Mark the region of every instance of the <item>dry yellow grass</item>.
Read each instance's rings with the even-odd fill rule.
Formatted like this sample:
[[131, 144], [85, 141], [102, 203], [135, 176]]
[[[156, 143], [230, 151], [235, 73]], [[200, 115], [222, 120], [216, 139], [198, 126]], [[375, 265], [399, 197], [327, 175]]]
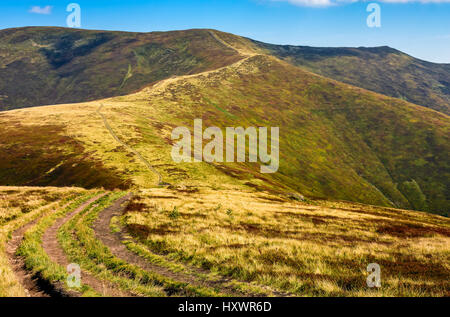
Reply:
[[[201, 189], [193, 194], [191, 188], [172, 190], [158, 189], [142, 190], [124, 218], [128, 228], [155, 252], [242, 280], [265, 285], [300, 296], [448, 296], [450, 289], [450, 221], [446, 218], [422, 213], [337, 202], [316, 202], [308, 204], [293, 201], [266, 193], [246, 191]], [[366, 269], [371, 262], [381, 265], [382, 287], [377, 290], [369, 289], [366, 284], [367, 274]]]
[[[104, 100], [81, 104], [77, 104], [50, 106], [10, 111], [5, 115], [20, 121], [23, 126], [50, 126], [54, 125], [63, 126], [66, 134], [78, 141], [89, 155], [88, 159], [100, 161], [108, 169], [115, 170], [117, 175], [121, 175], [132, 182], [133, 187], [142, 188], [154, 187], [158, 182], [158, 175], [149, 170], [143, 162], [131, 152], [121, 146], [110, 134], [97, 111], [102, 106], [101, 113], [105, 115], [109, 124], [119, 139], [137, 151], [156, 168], [166, 182], [178, 184], [193, 184], [197, 186], [206, 186], [213, 184], [228, 186], [241, 186], [246, 182], [234, 178], [219, 171], [213, 166], [207, 163], [193, 164], [186, 163], [180, 164], [175, 164], [170, 155], [172, 146], [166, 142], [170, 137], [172, 125], [167, 123], [159, 127], [161, 117], [164, 116], [165, 108], [150, 107], [144, 99], [148, 96], [145, 94], [139, 97], [140, 101], [134, 100], [133, 95], [130, 101], [120, 98]], [[152, 104], [156, 105], [165, 96], [159, 96]], [[180, 178], [178, 171], [184, 172]]]

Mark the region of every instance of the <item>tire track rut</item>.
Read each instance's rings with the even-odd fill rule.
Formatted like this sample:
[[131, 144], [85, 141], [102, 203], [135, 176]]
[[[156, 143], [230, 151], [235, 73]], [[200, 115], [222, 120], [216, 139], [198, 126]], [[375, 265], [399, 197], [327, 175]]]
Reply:
[[114, 255], [131, 264], [133, 264], [148, 272], [153, 272], [175, 281], [185, 283], [196, 286], [208, 288], [216, 290], [224, 294], [239, 296], [258, 296], [259, 294], [247, 294], [234, 290], [231, 286], [223, 285], [230, 279], [224, 279], [217, 281], [205, 280], [201, 280], [191, 275], [178, 272], [176, 273], [164, 267], [151, 263], [144, 258], [129, 250], [122, 242], [124, 238], [122, 233], [112, 233], [110, 229], [110, 224], [113, 217], [122, 215], [125, 208], [125, 204], [130, 201], [133, 196], [131, 193], [119, 199], [112, 205], [100, 212], [99, 216], [95, 222], [93, 228], [98, 239], [109, 248]]
[[43, 284], [36, 275], [26, 269], [25, 264], [25, 260], [23, 257], [16, 255], [17, 251], [24, 239], [24, 235], [28, 230], [39, 222], [45, 215], [45, 214], [38, 217], [34, 220], [26, 224], [12, 233], [12, 238], [8, 242], [6, 248], [6, 253], [9, 263], [19, 282], [25, 290], [27, 297], [51, 297], [50, 292], [46, 292], [45, 288]]
[[[231, 278], [222, 277], [217, 280], [206, 279], [195, 276], [210, 273], [194, 267], [186, 267], [191, 273], [174, 272], [167, 268], [150, 262], [143, 257], [129, 250], [123, 242], [127, 239], [123, 231], [113, 233], [110, 228], [110, 224], [113, 217], [121, 216], [126, 208], [126, 204], [132, 199], [133, 194], [129, 194], [119, 199], [113, 204], [99, 213], [98, 218], [94, 221], [93, 228], [96, 236], [103, 244], [109, 248], [113, 255], [131, 264], [133, 264], [148, 272], [153, 272], [177, 282], [187, 283], [194, 286], [203, 287], [215, 290], [224, 295], [244, 297], [263, 297], [268, 296], [261, 293], [254, 293], [237, 290], [231, 285], [227, 284], [234, 280]], [[274, 296], [291, 296], [287, 293], [277, 291], [260, 285], [258, 286], [265, 289]], [[236, 281], [242, 283], [248, 283], [246, 282]]]
[[[78, 214], [85, 210], [93, 203], [106, 195], [105, 193], [92, 198], [85, 202], [76, 209], [58, 220], [44, 233], [42, 241], [43, 248], [52, 261], [66, 268], [70, 263], [63, 249], [58, 242], [58, 230], [66, 223]], [[81, 280], [83, 284], [87, 285], [103, 296], [112, 297], [132, 296], [129, 294], [121, 291], [110, 282], [100, 280], [82, 269], [82, 276]], [[77, 297], [81, 296], [81, 293], [74, 291], [65, 292], [65, 297]]]

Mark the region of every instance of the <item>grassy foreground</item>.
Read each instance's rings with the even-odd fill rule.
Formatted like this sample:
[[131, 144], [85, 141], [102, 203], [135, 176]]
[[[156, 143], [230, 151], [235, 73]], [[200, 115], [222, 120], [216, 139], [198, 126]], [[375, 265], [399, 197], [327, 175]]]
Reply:
[[116, 285], [124, 291], [128, 291], [139, 296], [163, 297], [168, 296], [217, 296], [217, 292], [200, 287], [178, 282], [154, 272], [146, 271], [135, 265], [126, 262], [126, 260], [120, 259], [114, 256], [109, 249], [98, 240], [92, 227], [93, 223], [98, 216], [99, 212], [106, 208], [119, 198], [125, 194], [121, 192], [115, 192], [110, 195], [103, 197], [84, 212], [80, 213], [60, 229], [58, 238], [65, 251], [73, 262], [79, 263], [81, 267], [101, 279], [107, 280]]
[[[53, 284], [58, 283], [65, 289], [67, 288], [66, 282], [68, 275], [66, 268], [52, 261], [45, 251], [42, 246], [42, 240], [44, 233], [57, 219], [74, 210], [87, 200], [94, 197], [95, 191], [84, 195], [74, 200], [68, 205], [61, 209], [54, 212], [49, 215], [44, 217], [34, 226], [26, 232], [24, 239], [17, 252], [18, 255], [24, 257], [26, 268], [41, 279]], [[87, 287], [82, 285], [78, 290], [83, 294], [89, 294], [93, 291]]]
[[[307, 204], [294, 201], [264, 193], [202, 189], [196, 193], [185, 193], [175, 190], [153, 189], [142, 191], [129, 206], [122, 220], [130, 232], [153, 252], [173, 261], [188, 263], [228, 277], [264, 285], [300, 296], [449, 296], [450, 282], [450, 221], [442, 217], [422, 213], [360, 205], [351, 203], [317, 201]], [[381, 265], [382, 285], [381, 289], [369, 289], [365, 283], [368, 275], [366, 268], [371, 262]]]
[[[238, 293], [287, 296], [450, 296], [450, 221], [446, 218], [425, 213], [363, 205], [354, 203], [316, 200], [301, 202], [287, 196], [258, 191], [192, 187], [141, 189], [127, 206], [123, 215], [112, 219], [110, 225], [111, 233], [125, 231], [130, 235], [123, 243], [133, 252], [149, 262], [178, 274], [190, 274], [194, 280], [203, 281], [223, 280], [228, 290]], [[1, 188], [0, 213], [3, 220], [0, 229], [0, 296], [25, 296], [25, 291], [18, 281], [5, 253], [5, 247], [13, 232], [32, 221], [37, 220], [26, 232], [17, 254], [23, 256], [27, 269], [44, 280], [63, 285], [67, 277], [65, 268], [51, 261], [42, 246], [43, 233], [56, 221], [98, 193], [75, 188], [12, 188]], [[94, 223], [104, 209], [111, 205], [126, 193], [117, 191], [109, 193], [92, 203], [62, 226], [58, 232], [58, 241], [71, 262], [80, 264], [83, 270], [128, 294], [139, 296], [225, 296], [219, 289], [182, 282], [155, 271], [147, 270], [116, 256], [98, 239]], [[365, 268], [371, 263], [380, 264], [382, 286], [378, 289], [369, 289], [366, 284], [368, 273]], [[104, 296], [86, 284], [76, 290], [84, 296]], [[19, 201], [21, 206], [10, 207]]]

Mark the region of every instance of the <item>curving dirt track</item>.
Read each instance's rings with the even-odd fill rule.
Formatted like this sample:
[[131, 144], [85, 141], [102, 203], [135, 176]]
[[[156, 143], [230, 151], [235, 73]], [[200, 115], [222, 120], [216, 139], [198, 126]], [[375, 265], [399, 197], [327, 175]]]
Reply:
[[[237, 290], [231, 285], [232, 279], [223, 277], [212, 280], [204, 277], [208, 272], [197, 268], [183, 265], [187, 271], [175, 272], [165, 267], [150, 262], [143, 257], [129, 250], [123, 242], [126, 238], [127, 233], [121, 231], [114, 234], [109, 227], [113, 217], [122, 215], [127, 204], [134, 195], [130, 193], [116, 201], [111, 205], [100, 212], [93, 225], [95, 235], [111, 252], [115, 256], [148, 272], [152, 272], [174, 281], [211, 289], [224, 296], [259, 297], [266, 295], [255, 293], [245, 292]], [[19, 281], [24, 288], [28, 297], [80, 297], [82, 293], [67, 289], [63, 282], [52, 283], [42, 278], [37, 274], [33, 274], [25, 268], [24, 259], [15, 254], [23, 240], [25, 233], [48, 214], [45, 214], [15, 231], [7, 245], [6, 252], [11, 266]], [[42, 247], [52, 261], [64, 267], [71, 263], [58, 241], [58, 232], [61, 227], [80, 213], [84, 211], [100, 199], [107, 194], [103, 193], [86, 201], [71, 212], [56, 220], [54, 224], [45, 231], [42, 238]], [[137, 295], [130, 292], [122, 291], [114, 283], [99, 279], [85, 271], [82, 271], [82, 283], [88, 286], [99, 294], [106, 297], [129, 297]], [[273, 295], [286, 296], [286, 295], [272, 291]], [[171, 290], [166, 290], [167, 295], [172, 295]], [[68, 204], [61, 208], [67, 208]]]
[[25, 268], [25, 262], [23, 258], [15, 254], [17, 250], [21, 244], [24, 238], [25, 233], [41, 219], [45, 216], [43, 215], [25, 225], [13, 232], [12, 237], [7, 244], [6, 249], [6, 254], [11, 267], [15, 274], [18, 280], [23, 287], [27, 296], [30, 297], [51, 297], [50, 293], [43, 284], [39, 277], [34, 275]]
[[[58, 242], [57, 236], [59, 228], [69, 221], [78, 214], [88, 208], [91, 204], [105, 196], [107, 194], [101, 194], [87, 201], [81, 205], [75, 210], [64, 217], [59, 219], [44, 233], [43, 240], [43, 248], [53, 262], [57, 263], [66, 268], [70, 263], [63, 249]], [[100, 294], [107, 297], [122, 297], [131, 296], [131, 294], [120, 291], [117, 287], [108, 282], [100, 280], [85, 271], [82, 271], [82, 283], [90, 287]], [[71, 292], [65, 295], [68, 296], [80, 296], [81, 294], [77, 292]]]
[[[226, 278], [221, 278], [218, 280], [208, 280], [200, 278], [195, 275], [181, 272], [174, 272], [164, 267], [151, 263], [144, 258], [129, 250], [122, 242], [126, 240], [124, 232], [114, 233], [111, 232], [110, 225], [112, 218], [117, 216], [121, 216], [126, 207], [126, 203], [132, 198], [132, 194], [128, 194], [118, 200], [112, 205], [100, 212], [99, 216], [95, 222], [93, 228], [97, 237], [103, 244], [109, 248], [113, 255], [131, 264], [133, 264], [148, 272], [153, 272], [178, 282], [186, 283], [192, 285], [205, 287], [216, 290], [222, 294], [226, 295], [246, 297], [256, 297], [265, 296], [260, 294], [244, 293], [236, 290], [226, 284], [233, 280]], [[189, 271], [197, 271], [196, 273], [205, 274], [200, 269], [190, 268]], [[280, 296], [286, 296], [287, 294], [280, 294]]]

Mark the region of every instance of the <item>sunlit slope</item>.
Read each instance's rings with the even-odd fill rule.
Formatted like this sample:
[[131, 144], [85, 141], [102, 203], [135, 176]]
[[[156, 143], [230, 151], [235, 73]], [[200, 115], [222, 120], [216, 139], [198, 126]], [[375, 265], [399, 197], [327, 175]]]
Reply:
[[81, 30], [51, 27], [31, 27], [0, 30], [0, 110], [4, 110], [52, 104], [82, 102], [126, 94], [140, 89], [149, 84], [172, 76], [197, 73], [231, 64], [241, 58], [236, 51], [224, 45], [215, 39], [208, 30], [194, 30], [167, 32], [137, 33]]
[[[95, 180], [106, 187], [119, 179], [122, 187], [150, 187], [160, 184], [159, 177], [165, 182], [173, 185], [272, 189], [276, 191], [288, 192], [295, 190], [312, 197], [349, 200], [371, 204], [427, 210], [443, 214], [449, 211], [448, 190], [449, 117], [431, 110], [333, 81], [307, 72], [269, 56], [247, 54], [246, 58], [230, 66], [199, 75], [170, 79], [131, 95], [82, 104], [45, 107], [7, 112], [0, 115], [1, 164], [15, 164], [15, 169], [2, 169], [1, 183], [10, 185], [67, 183], [65, 175], [71, 175], [71, 181], [80, 186], [89, 180], [77, 177], [79, 164], [100, 164], [104, 176]], [[278, 174], [259, 174], [260, 164], [229, 163], [225, 164], [190, 163], [176, 164], [171, 160], [171, 131], [178, 126], [193, 128], [194, 118], [203, 118], [204, 126], [235, 127], [261, 126], [280, 127], [280, 168]], [[19, 138], [10, 134], [21, 129], [26, 133], [38, 133], [44, 127], [59, 127], [56, 132], [41, 132], [41, 146], [33, 149], [34, 143], [25, 137]], [[30, 147], [34, 154], [32, 161], [25, 154], [18, 156], [14, 148]], [[56, 136], [69, 140], [47, 144], [45, 140]], [[27, 177], [31, 172], [47, 176], [36, 180]], [[97, 110], [99, 106], [106, 120], [115, 137], [111, 133]], [[49, 154], [60, 159], [59, 163], [45, 159]], [[75, 154], [74, 162], [65, 160]]]

